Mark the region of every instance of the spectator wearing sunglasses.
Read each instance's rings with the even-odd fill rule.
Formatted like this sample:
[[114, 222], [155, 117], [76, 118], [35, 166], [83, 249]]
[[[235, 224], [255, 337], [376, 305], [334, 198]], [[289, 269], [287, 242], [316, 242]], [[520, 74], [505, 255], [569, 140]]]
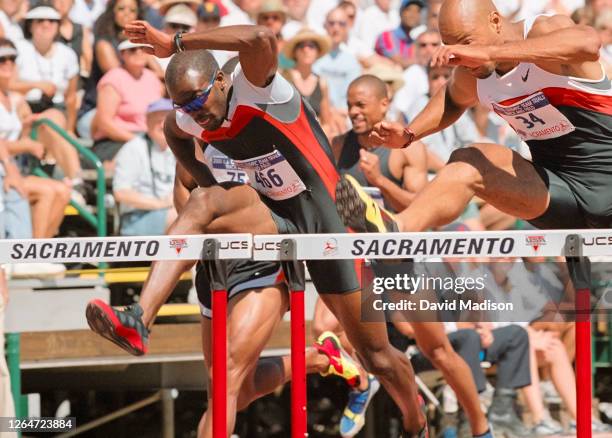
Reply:
[[102, 77], [98, 84], [98, 99], [95, 116], [92, 125], [92, 130], [95, 142], [92, 149], [105, 164], [107, 168], [114, 168], [113, 159], [123, 144], [146, 132], [146, 123], [145, 116], [148, 105], [159, 99], [163, 96], [163, 84], [152, 71], [146, 68], [148, 56], [143, 49], [146, 45], [133, 43], [127, 40], [120, 42], [118, 47], [120, 54], [121, 66], [110, 70]]
[[[78, 115], [77, 132], [81, 137], [92, 139], [91, 124], [94, 117], [97, 99], [97, 84], [105, 73], [113, 68], [119, 67], [121, 63], [117, 47], [123, 38], [123, 28], [131, 21], [144, 18], [144, 8], [140, 0], [109, 0], [105, 10], [96, 21], [94, 27], [94, 33], [95, 39], [91, 72], [85, 86], [85, 94]], [[155, 63], [154, 58], [151, 63]]]
[[313, 72], [313, 66], [315, 61], [328, 52], [331, 47], [331, 42], [328, 37], [317, 33], [305, 27], [286, 43], [283, 48], [284, 55], [295, 62], [295, 66], [282, 72], [283, 76], [295, 87], [319, 118], [321, 125], [328, 136], [332, 136], [338, 133], [334, 128], [333, 119], [329, 98], [329, 89], [326, 81]]
[[[15, 90], [24, 94], [31, 111], [39, 118], [49, 119], [63, 129], [74, 133], [76, 120], [77, 106], [76, 96], [79, 71], [79, 61], [74, 51], [64, 44], [56, 40], [58, 35], [60, 15], [53, 7], [41, 6], [32, 9], [26, 14], [25, 29], [26, 39], [17, 44], [17, 76], [11, 87]], [[38, 159], [53, 158], [64, 175], [68, 186], [81, 185], [81, 168], [77, 151], [58, 133], [46, 126], [41, 126], [39, 130], [39, 140], [45, 149], [38, 148], [19, 151], [33, 155]]]
[[166, 115], [174, 109], [169, 99], [161, 99], [151, 103], [147, 108], [146, 118], [147, 134], [142, 137], [135, 137], [124, 145], [117, 155], [115, 173], [113, 179], [113, 193], [120, 206], [121, 235], [162, 235], [176, 217], [172, 197], [176, 164], [174, 156], [168, 145], [163, 132], [163, 125]]
[[[164, 26], [161, 31], [173, 36], [178, 32], [187, 33], [194, 31], [197, 22], [197, 16], [193, 9], [185, 4], [175, 4], [174, 6], [170, 7], [164, 17]], [[166, 68], [172, 57], [162, 58], [155, 57], [156, 60], [160, 67], [162, 72], [165, 73]]]
[[[441, 39], [439, 33], [433, 30], [427, 30], [416, 37], [415, 48], [415, 63], [409, 67], [404, 72], [404, 85], [396, 94], [392, 102], [390, 114], [397, 118], [402, 114], [410, 114], [417, 99], [429, 92], [429, 86], [428, 77], [426, 69], [428, 63], [436, 49], [441, 45]], [[406, 122], [405, 118], [402, 116], [399, 121]]]
[[[338, 7], [330, 11], [327, 15], [325, 21], [325, 29], [330, 38], [332, 45], [330, 52], [326, 54], [317, 61], [314, 66], [314, 71], [326, 80], [329, 85], [331, 106], [339, 110], [346, 110], [347, 92], [349, 84], [361, 74], [361, 66], [355, 56], [347, 50], [345, 42], [348, 35], [348, 19], [344, 10]], [[341, 132], [345, 132], [346, 126], [342, 126]], [[346, 111], [344, 111], [344, 116], [346, 119]]]
[[280, 0], [264, 0], [264, 1], [256, 16], [256, 21], [258, 25], [264, 26], [271, 30], [277, 38], [277, 45], [279, 56], [279, 66], [281, 69], [285, 69], [293, 67], [293, 61], [289, 59], [282, 53], [282, 49], [285, 43], [283, 36], [282, 31], [287, 19], [286, 9]]

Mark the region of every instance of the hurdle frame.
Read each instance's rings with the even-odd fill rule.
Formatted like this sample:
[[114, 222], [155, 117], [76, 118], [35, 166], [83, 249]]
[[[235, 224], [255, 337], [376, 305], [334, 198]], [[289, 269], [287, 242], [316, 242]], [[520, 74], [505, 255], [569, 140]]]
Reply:
[[[565, 256], [576, 293], [576, 359], [577, 431], [580, 438], [591, 438], [592, 376], [590, 304], [591, 293], [589, 256], [612, 256], [612, 229], [587, 229], [583, 230], [546, 230], [467, 233], [451, 232], [399, 233], [378, 234], [372, 233], [289, 235], [263, 235], [239, 234], [164, 236], [7, 240], [0, 241], [0, 263], [30, 263], [39, 261], [36, 255], [28, 257], [23, 251], [24, 247], [35, 246], [34, 254], [48, 254], [44, 257], [47, 262], [93, 262], [143, 260], [200, 260], [212, 269], [211, 276], [214, 280], [213, 311], [216, 315], [222, 314], [218, 327], [213, 321], [213, 342], [215, 333], [226, 319], [227, 297], [223, 259], [279, 260], [288, 273], [287, 278], [292, 290], [292, 311], [296, 311], [295, 334], [304, 334], [303, 320], [304, 312], [303, 261], [364, 258], [391, 259], [415, 257], [415, 254], [400, 251], [412, 246], [400, 246], [400, 250], [369, 254], [358, 254], [353, 251], [358, 240], [365, 245], [373, 242], [406, 241], [430, 243], [435, 240], [448, 239], [456, 242], [454, 248], [465, 248], [465, 241], [472, 239], [488, 239], [499, 243], [500, 239], [513, 243], [508, 251], [499, 250], [499, 245], [485, 254], [440, 254], [430, 251], [426, 257], [528, 257], [539, 256], [552, 257]], [[298, 390], [291, 392], [300, 407], [293, 410], [294, 418], [304, 431], [291, 436], [295, 438], [305, 436], [306, 412], [305, 370], [300, 363], [304, 350], [304, 336], [300, 335], [301, 345], [296, 337], [295, 351], [303, 352], [295, 357], [293, 377], [300, 376]], [[105, 244], [103, 253], [72, 256], [57, 252], [60, 244], [66, 247], [83, 244], [96, 244], [101, 241]], [[128, 250], [123, 254], [115, 254], [117, 247], [128, 241], [157, 244], [154, 253], [138, 255]], [[227, 373], [219, 370], [213, 379], [223, 376], [213, 387], [213, 405], [223, 399], [227, 403]], [[216, 355], [226, 368], [227, 336], [226, 327], [222, 338], [217, 340], [219, 350], [226, 353]], [[223, 438], [227, 434], [225, 417], [216, 434], [214, 438]], [[533, 245], [529, 237], [538, 237], [543, 244]], [[223, 408], [216, 410], [220, 418], [225, 412]]]

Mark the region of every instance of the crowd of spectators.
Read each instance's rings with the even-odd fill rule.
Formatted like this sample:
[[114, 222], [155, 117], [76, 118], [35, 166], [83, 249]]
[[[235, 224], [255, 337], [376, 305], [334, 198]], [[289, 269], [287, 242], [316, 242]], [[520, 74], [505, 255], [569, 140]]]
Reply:
[[[50, 238], [56, 236], [69, 202], [87, 203], [83, 168], [90, 167], [58, 131], [44, 124], [37, 128], [35, 139], [30, 138], [34, 122], [45, 118], [92, 149], [104, 164], [121, 217], [116, 232], [127, 235], [162, 233], [175, 216], [171, 198], [175, 163], [162, 134], [163, 116], [172, 109], [171, 102], [165, 99], [164, 72], [170, 59], [159, 59], [146, 53], [142, 46], [125, 40], [123, 29], [130, 21], [143, 18], [169, 34], [207, 30], [221, 25], [258, 24], [270, 28], [278, 38], [280, 73], [292, 83], [316, 113], [330, 141], [355, 127], [347, 104], [349, 85], [362, 74], [374, 75], [388, 84], [387, 118], [408, 123], [451, 76], [450, 67], [429, 68], [429, 59], [441, 43], [437, 21], [441, 0], [49, 0], [0, 0], [0, 238]], [[502, 143], [528, 157], [528, 151], [511, 129], [486, 107], [477, 106], [448, 128], [423, 140], [427, 157], [427, 171], [432, 175], [444, 165], [454, 150], [478, 141]], [[501, 13], [515, 21], [540, 13], [570, 15], [575, 21], [596, 27], [602, 39], [601, 62], [610, 77], [612, 73], [612, 4], [606, 0], [494, 0]], [[532, 382], [538, 378], [537, 363], [550, 367], [554, 383], [568, 377], [567, 366], [573, 353], [562, 346], [562, 334], [534, 325], [526, 328], [536, 366], [530, 370]], [[526, 224], [476, 200], [459, 219], [470, 230], [496, 230], [522, 227]], [[499, 328], [479, 326], [473, 327], [482, 342], [493, 342]], [[525, 395], [537, 422], [546, 419], [537, 398], [527, 391]], [[41, 163], [54, 165], [53, 179], [42, 178], [32, 172]], [[571, 413], [575, 417], [575, 394], [560, 393]], [[221, 66], [235, 54], [214, 50], [215, 58]], [[54, 275], [63, 272], [63, 266], [43, 266], [41, 273]], [[515, 332], [498, 337], [519, 339]]]

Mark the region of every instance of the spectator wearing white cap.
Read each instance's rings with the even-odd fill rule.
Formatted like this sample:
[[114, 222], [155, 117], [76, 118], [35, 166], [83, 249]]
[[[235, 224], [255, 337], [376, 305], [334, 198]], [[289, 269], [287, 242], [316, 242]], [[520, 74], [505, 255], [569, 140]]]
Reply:
[[[176, 4], [170, 7], [164, 17], [164, 26], [162, 31], [173, 36], [178, 32], [188, 33], [194, 31], [197, 24], [197, 15], [192, 8], [185, 4]], [[160, 67], [162, 72], [165, 73], [166, 68], [172, 58], [171, 56], [166, 58], [155, 58]]]
[[7, 38], [15, 43], [23, 39], [23, 32], [21, 27], [19, 24], [19, 17], [23, 2], [23, 0], [0, 0], [0, 37], [4, 37]]
[[147, 132], [144, 137], [135, 137], [124, 145], [118, 153], [113, 181], [113, 193], [120, 206], [121, 235], [162, 235], [176, 217], [172, 197], [175, 173], [175, 158], [166, 141], [163, 131], [163, 124], [166, 116], [173, 108], [170, 99], [160, 99], [151, 103], [147, 109], [146, 120]]
[[[56, 41], [58, 35], [60, 15], [53, 7], [41, 6], [32, 9], [26, 14], [25, 29], [25, 39], [16, 44], [18, 53], [17, 62], [18, 72], [16, 80], [11, 87], [15, 90], [23, 93], [32, 111], [37, 117], [50, 119], [61, 128], [71, 132], [75, 130], [77, 107], [77, 98], [76, 93], [79, 74], [79, 62], [75, 52], [63, 43]], [[40, 126], [39, 140], [45, 147], [44, 155], [50, 155], [57, 163], [70, 185], [82, 184], [81, 175], [81, 168], [77, 151], [59, 134], [47, 126]], [[35, 151], [20, 151], [37, 155]], [[39, 158], [43, 158], [43, 154], [37, 153]]]
[[162, 83], [152, 71], [146, 68], [147, 55], [143, 49], [146, 45], [133, 43], [128, 40], [124, 40], [118, 45], [121, 61], [121, 66], [110, 70], [101, 78], [98, 84], [98, 99], [95, 116], [92, 125], [92, 129], [95, 141], [92, 149], [102, 161], [112, 168], [113, 159], [123, 144], [146, 131], [145, 113], [149, 104], [161, 98], [164, 92]]

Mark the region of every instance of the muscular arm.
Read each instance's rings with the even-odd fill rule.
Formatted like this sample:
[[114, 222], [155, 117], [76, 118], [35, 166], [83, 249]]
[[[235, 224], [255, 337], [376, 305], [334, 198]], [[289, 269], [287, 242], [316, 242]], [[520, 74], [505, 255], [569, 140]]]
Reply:
[[175, 113], [173, 110], [166, 117], [164, 125], [164, 133], [170, 147], [181, 166], [193, 177], [198, 186], [203, 187], [208, 187], [217, 183], [208, 168], [199, 161], [196, 156], [196, 148], [193, 137], [180, 130], [176, 124]]
[[476, 104], [477, 102], [476, 79], [468, 73], [461, 67], [456, 67], [453, 72], [453, 76], [446, 86], [441, 88], [430, 100], [425, 108], [414, 118], [409, 127], [415, 134], [417, 139], [425, 137], [433, 133], [440, 131], [456, 122], [466, 109]]
[[377, 186], [381, 191], [383, 197], [395, 211], [401, 211], [408, 207], [420, 190], [424, 187], [427, 182], [427, 159], [424, 145], [420, 142], [415, 142], [410, 148], [395, 152], [400, 157], [403, 164], [401, 169], [403, 185], [399, 186], [394, 182], [383, 176], [380, 182]]
[[187, 202], [188, 201], [190, 192], [197, 187], [196, 182], [180, 163], [176, 163], [176, 169], [173, 193], [173, 198], [176, 211], [180, 214]]
[[233, 26], [220, 27], [202, 32], [186, 34], [183, 38], [183, 42], [186, 49], [203, 49], [237, 51], [243, 71], [247, 79], [254, 85], [261, 87], [266, 86], [271, 78], [276, 72], [278, 66], [277, 41], [272, 31], [262, 26], [237, 25]]
[[491, 46], [490, 51], [491, 60], [498, 62], [521, 62], [542, 63], [581, 64], [587, 62], [593, 62], [598, 60], [601, 41], [596, 31], [591, 26], [577, 25], [569, 17], [559, 15], [547, 18], [540, 18], [535, 24], [527, 39], [519, 41], [509, 42], [499, 46]]

